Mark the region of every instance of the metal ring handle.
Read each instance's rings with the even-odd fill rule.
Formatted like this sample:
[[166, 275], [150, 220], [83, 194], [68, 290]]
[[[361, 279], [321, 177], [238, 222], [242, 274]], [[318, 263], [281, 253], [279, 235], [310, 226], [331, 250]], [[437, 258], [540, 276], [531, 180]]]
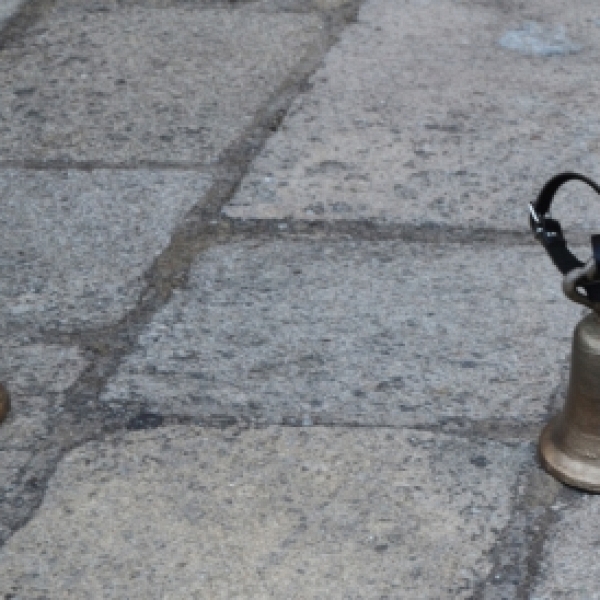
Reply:
[[591, 283], [597, 277], [598, 271], [595, 258], [592, 256], [584, 266], [572, 270], [563, 278], [562, 287], [564, 293], [570, 300], [583, 305], [597, 312], [600, 312], [600, 303], [591, 301], [586, 295], [581, 293], [577, 288], [584, 287], [584, 282]]

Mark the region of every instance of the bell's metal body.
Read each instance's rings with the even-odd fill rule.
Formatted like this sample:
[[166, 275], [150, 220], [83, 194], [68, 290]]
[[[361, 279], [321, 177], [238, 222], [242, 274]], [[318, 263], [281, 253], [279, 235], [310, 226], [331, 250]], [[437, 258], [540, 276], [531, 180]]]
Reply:
[[563, 412], [550, 421], [541, 434], [539, 448], [541, 461], [545, 469], [564, 483], [591, 491], [600, 492], [600, 316], [593, 311], [581, 320], [574, 331], [571, 360], [570, 378], [568, 392]]
[[568, 249], [559, 221], [550, 217], [550, 206], [557, 191], [565, 183], [575, 180], [582, 181], [600, 194], [600, 186], [590, 179], [577, 173], [565, 172], [555, 176], [545, 184], [535, 202], [530, 205], [530, 226], [536, 238], [540, 241], [556, 267], [564, 275], [562, 288], [566, 296], [573, 301], [590, 308], [593, 312], [582, 319], [575, 329], [573, 338], [569, 387], [563, 412], [548, 423], [542, 432], [539, 445], [539, 453], [543, 467], [558, 479], [569, 485], [595, 492], [600, 492], [600, 235], [591, 235], [592, 257], [584, 264]]

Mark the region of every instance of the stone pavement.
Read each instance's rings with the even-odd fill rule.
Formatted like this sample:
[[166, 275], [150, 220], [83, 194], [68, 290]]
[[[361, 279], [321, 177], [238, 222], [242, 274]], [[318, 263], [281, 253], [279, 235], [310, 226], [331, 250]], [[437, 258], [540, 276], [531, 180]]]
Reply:
[[[0, 598], [27, 600], [41, 598], [487, 598], [599, 598], [600, 498], [563, 487], [539, 469], [534, 450], [541, 425], [563, 405], [571, 332], [582, 311], [562, 297], [559, 276], [527, 231], [526, 205], [549, 175], [571, 168], [600, 179], [600, 80], [594, 76], [600, 57], [600, 9], [594, 1], [552, 0], [266, 0], [221, 2], [206, 0], [33, 0], [7, 3], [0, 11], [0, 379], [10, 387], [14, 409], [0, 428]], [[600, 229], [596, 197], [575, 183], [557, 201], [557, 214], [584, 256], [589, 233]]]

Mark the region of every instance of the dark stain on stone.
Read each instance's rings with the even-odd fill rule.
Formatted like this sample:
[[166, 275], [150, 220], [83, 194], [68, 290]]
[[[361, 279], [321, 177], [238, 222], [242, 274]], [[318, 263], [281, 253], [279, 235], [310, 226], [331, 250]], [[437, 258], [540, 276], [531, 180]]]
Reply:
[[477, 456], [475, 456], [470, 459], [470, 463], [475, 466], [481, 468], [485, 468], [489, 463], [489, 462], [485, 456], [481, 455]]
[[389, 380], [383, 381], [377, 384], [376, 388], [375, 388], [377, 392], [398, 389], [403, 389], [405, 386], [403, 377], [394, 377]]
[[462, 361], [460, 364], [462, 368], [469, 369], [477, 368], [478, 364], [478, 363], [474, 361], [466, 360], [467, 361]]
[[126, 426], [127, 430], [143, 430], [157, 428], [163, 424], [164, 420], [163, 416], [161, 415], [149, 412], [142, 412], [130, 419]]

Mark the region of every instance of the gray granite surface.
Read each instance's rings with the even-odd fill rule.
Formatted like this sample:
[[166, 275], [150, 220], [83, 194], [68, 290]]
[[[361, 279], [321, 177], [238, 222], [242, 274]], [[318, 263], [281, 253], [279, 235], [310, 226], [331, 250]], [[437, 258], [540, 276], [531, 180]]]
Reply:
[[544, 547], [543, 560], [539, 579], [531, 597], [536, 600], [547, 598], [557, 599], [594, 600], [600, 597], [598, 582], [600, 578], [600, 570], [596, 561], [590, 559], [596, 555], [600, 540], [600, 530], [599, 523], [600, 509], [599, 498], [595, 495], [589, 495], [579, 498], [576, 504], [567, 506], [559, 501], [552, 508], [555, 513], [554, 519], [555, 523], [550, 532], [550, 536]]
[[30, 510], [30, 502], [37, 497], [47, 461], [56, 460], [59, 451], [46, 444], [53, 422], [65, 401], [65, 393], [87, 367], [87, 360], [77, 348], [37, 343], [4, 335], [2, 339], [2, 351], [0, 355], [0, 380], [8, 386], [11, 394], [12, 410], [7, 419], [0, 427], [0, 542], [5, 540], [17, 524], [27, 517]]
[[[0, 426], [0, 599], [193, 598], [584, 599], [598, 597], [596, 498], [562, 486], [539, 467], [535, 445], [542, 424], [560, 408], [566, 392], [571, 331], [583, 311], [562, 297], [559, 275], [527, 230], [527, 206], [549, 174], [575, 168], [598, 178], [600, 138], [598, 66], [600, 14], [596, 1], [396, 0], [35, 0], [0, 5], [0, 381], [10, 389], [13, 410]], [[597, 196], [575, 183], [558, 197], [555, 210], [580, 258], [589, 254], [589, 233], [600, 231]]]
[[[453, 244], [438, 245], [391, 242], [332, 242], [312, 240], [291, 242], [249, 242], [219, 246], [204, 255], [193, 269], [187, 286], [161, 311], [139, 337], [138, 348], [126, 358], [100, 398], [116, 410], [129, 403], [154, 413], [202, 418], [215, 415], [242, 416], [260, 423], [329, 423], [398, 426], [439, 423], [447, 419], [469, 420], [504, 419], [517, 423], [538, 422], [546, 416], [550, 397], [561, 379], [573, 327], [581, 310], [562, 299], [552, 267], [541, 260], [539, 248], [506, 248]], [[548, 279], [548, 286], [531, 286], [531, 272]], [[535, 308], [542, 303], [548, 308], [543, 315]]]
[[282, 84], [296, 65], [321, 39], [322, 20], [314, 14], [266, 14], [243, 7], [238, 10], [196, 10], [180, 6], [165, 10], [153, 10], [141, 5], [123, 7], [118, 10], [89, 12], [83, 5], [66, 8], [59, 4], [28, 30], [22, 39], [11, 43], [1, 52], [0, 69], [0, 161], [43, 161], [108, 163], [169, 162], [214, 163], [225, 149], [251, 126], [256, 112]]
[[60, 465], [37, 516], [0, 551], [3, 568], [0, 591], [21, 598], [47, 597], [64, 598], [369, 598], [471, 598], [476, 582], [491, 569], [490, 550], [509, 517], [514, 485], [525, 462], [532, 460], [531, 447], [460, 439], [407, 430], [303, 429], [278, 427], [235, 434], [190, 427], [173, 427], [90, 443], [71, 453]]
[[210, 176], [195, 173], [152, 170], [40, 171], [21, 169], [0, 169], [0, 195], [3, 199], [0, 221], [0, 317], [6, 325], [54, 328], [88, 327], [116, 322], [137, 303], [139, 294], [145, 286], [144, 275], [155, 259], [168, 245], [173, 231], [185, 218], [187, 212], [200, 200], [210, 184]]
[[[313, 78], [311, 91], [297, 99], [281, 129], [269, 141], [225, 213], [235, 218], [368, 219], [415, 224], [426, 222], [513, 230], [523, 228], [523, 207], [546, 178], [561, 170], [578, 169], [599, 177], [598, 156], [600, 125], [594, 100], [600, 93], [600, 83], [589, 78], [600, 58], [597, 3], [529, 2], [521, 12], [515, 3], [374, 0], [363, 5], [358, 23], [348, 28]], [[597, 229], [600, 224], [596, 198], [577, 189], [578, 203], [569, 198], [569, 208], [556, 204], [570, 227]], [[518, 50], [537, 43], [542, 57]]]

